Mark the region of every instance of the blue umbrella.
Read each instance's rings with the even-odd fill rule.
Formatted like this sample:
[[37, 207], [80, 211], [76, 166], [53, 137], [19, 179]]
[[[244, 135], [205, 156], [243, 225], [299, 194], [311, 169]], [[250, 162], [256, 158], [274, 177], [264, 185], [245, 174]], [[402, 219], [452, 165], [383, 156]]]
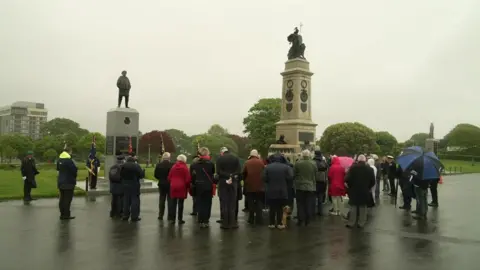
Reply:
[[403, 171], [408, 171], [415, 170], [419, 175], [422, 180], [429, 180], [436, 179], [440, 178], [440, 173], [444, 166], [438, 158], [433, 152], [425, 152], [422, 148], [417, 146], [413, 146], [406, 149], [396, 159], [397, 164], [401, 167]]

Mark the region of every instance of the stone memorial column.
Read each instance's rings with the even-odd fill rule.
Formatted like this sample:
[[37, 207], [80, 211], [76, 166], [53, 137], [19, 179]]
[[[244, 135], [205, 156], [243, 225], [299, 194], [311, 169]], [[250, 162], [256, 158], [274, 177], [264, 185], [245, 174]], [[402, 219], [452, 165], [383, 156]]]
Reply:
[[129, 140], [132, 139], [132, 147], [134, 152], [138, 152], [139, 132], [139, 113], [137, 110], [130, 108], [115, 108], [107, 112], [106, 139], [105, 164], [104, 168], [105, 170], [105, 179], [108, 180], [108, 174], [110, 167], [116, 163], [116, 153], [119, 152], [123, 154], [127, 154], [129, 149]]

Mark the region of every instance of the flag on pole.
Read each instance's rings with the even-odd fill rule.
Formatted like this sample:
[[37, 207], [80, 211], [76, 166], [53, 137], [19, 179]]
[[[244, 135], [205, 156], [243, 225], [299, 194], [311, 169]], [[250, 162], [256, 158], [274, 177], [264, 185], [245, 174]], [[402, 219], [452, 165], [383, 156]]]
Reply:
[[91, 148], [89, 154], [89, 156], [87, 162], [87, 168], [92, 175], [96, 175], [95, 167], [96, 151], [96, 137], [94, 134], [92, 138]]
[[133, 152], [132, 139], [131, 135], [129, 138], [128, 153], [131, 155]]
[[163, 154], [165, 151], [165, 147], [162, 133], [160, 133], [161, 138], [160, 155], [164, 155]]

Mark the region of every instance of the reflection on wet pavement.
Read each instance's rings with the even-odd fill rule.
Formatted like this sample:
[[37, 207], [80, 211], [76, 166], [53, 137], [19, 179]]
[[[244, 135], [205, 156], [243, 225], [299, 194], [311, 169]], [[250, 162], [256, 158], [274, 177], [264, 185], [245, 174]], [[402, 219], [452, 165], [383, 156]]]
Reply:
[[[476, 226], [480, 211], [472, 205], [477, 185], [480, 189], [477, 175], [448, 176], [440, 189], [440, 209], [429, 208], [428, 222], [415, 221], [409, 215], [394, 207], [389, 197], [382, 197], [381, 206], [374, 210], [365, 230], [349, 230], [344, 227], [344, 221], [339, 217], [322, 217], [309, 227], [298, 228], [293, 225], [286, 231], [270, 230], [264, 227], [251, 227], [247, 225], [242, 214], [240, 214], [240, 228], [235, 231], [221, 231], [214, 221], [219, 218], [218, 199], [214, 199], [213, 214], [210, 229], [198, 229], [189, 215], [184, 226], [163, 224], [157, 220], [157, 196], [153, 194], [142, 196], [142, 221], [138, 224], [112, 220], [108, 217], [109, 209], [109, 197], [100, 197], [93, 201], [78, 198], [74, 199], [73, 212], [78, 218], [72, 221], [58, 221], [57, 200], [39, 200], [27, 206], [18, 201], [0, 203], [0, 248], [0, 269], [12, 270], [19, 269], [90, 269], [298, 269], [456, 269], [480, 269], [480, 228]], [[185, 214], [191, 209], [191, 198], [186, 201]]]

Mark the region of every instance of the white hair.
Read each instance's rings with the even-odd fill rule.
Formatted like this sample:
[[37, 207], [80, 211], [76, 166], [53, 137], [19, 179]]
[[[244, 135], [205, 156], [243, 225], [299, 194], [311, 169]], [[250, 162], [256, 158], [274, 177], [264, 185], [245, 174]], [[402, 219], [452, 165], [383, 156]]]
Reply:
[[357, 160], [360, 162], [366, 162], [366, 156], [362, 154], [358, 156]]
[[374, 166], [375, 164], [375, 160], [373, 158], [369, 158], [371, 159], [368, 159], [367, 163], [371, 166]]
[[250, 155], [252, 157], [259, 157], [259, 154], [257, 150], [256, 149], [252, 149], [254, 150], [251, 150]]
[[185, 163], [187, 162], [187, 157], [185, 155], [181, 154], [177, 156], [177, 161], [181, 161]]
[[206, 147], [201, 147], [198, 152], [199, 152], [200, 155], [204, 156], [208, 156], [210, 153], [209, 149]]
[[303, 150], [301, 153], [302, 157], [310, 157], [311, 154], [309, 150], [307, 149]]
[[165, 160], [169, 160], [171, 158], [171, 154], [169, 152], [165, 152], [164, 154], [163, 152], [162, 159]]
[[378, 160], [379, 159], [378, 155], [374, 154], [371, 154], [371, 156], [374, 160]]
[[220, 150], [221, 153], [227, 152], [228, 150], [228, 148], [226, 147], [222, 147]]

